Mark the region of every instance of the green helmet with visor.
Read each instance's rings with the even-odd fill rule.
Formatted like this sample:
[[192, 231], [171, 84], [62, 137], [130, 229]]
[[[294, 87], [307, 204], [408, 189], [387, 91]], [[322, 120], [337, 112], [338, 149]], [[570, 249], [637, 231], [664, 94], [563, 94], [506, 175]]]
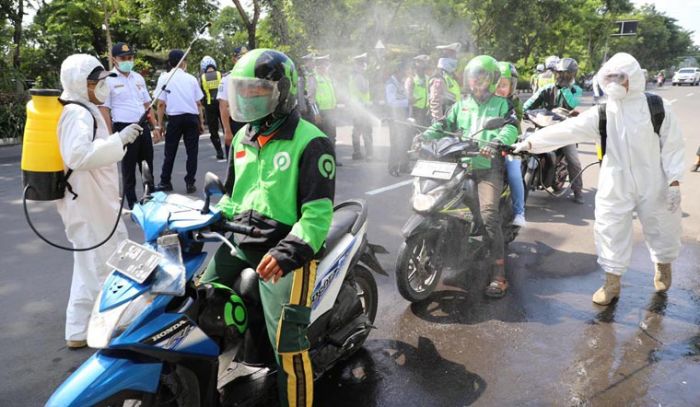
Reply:
[[464, 70], [463, 77], [467, 93], [470, 93], [478, 102], [482, 103], [489, 99], [495, 92], [500, 77], [500, 73], [497, 60], [490, 56], [486, 55], [481, 55], [473, 58], [467, 65]]
[[229, 109], [233, 121], [248, 123], [266, 120], [267, 118], [278, 119], [290, 114], [297, 105], [297, 93], [298, 75], [294, 64], [291, 59], [281, 52], [269, 49], [255, 49], [243, 55], [237, 62], [230, 74], [228, 81]]

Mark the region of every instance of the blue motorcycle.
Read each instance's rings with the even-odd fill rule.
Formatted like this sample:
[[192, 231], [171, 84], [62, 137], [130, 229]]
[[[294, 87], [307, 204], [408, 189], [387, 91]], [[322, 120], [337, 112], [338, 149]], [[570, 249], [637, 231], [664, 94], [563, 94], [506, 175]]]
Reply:
[[[175, 406], [260, 405], [276, 399], [276, 392], [269, 388], [275, 384], [276, 364], [266, 331], [258, 287], [258, 277], [253, 269], [246, 269], [232, 288], [210, 283], [200, 286], [194, 284], [208, 254], [202, 251], [205, 242], [223, 242], [236, 251], [224, 235], [230, 233], [255, 236], [258, 232], [254, 228], [225, 221], [217, 208], [209, 206], [211, 197], [223, 194], [224, 186], [212, 172], [205, 176], [205, 202], [176, 194], [148, 193], [153, 184], [146, 167], [145, 196], [132, 212], [132, 218], [144, 231], [144, 244], [124, 241], [107, 263], [115, 269], [106, 280], [94, 306], [88, 329], [88, 346], [99, 349], [56, 390], [47, 402], [48, 406], [93, 406], [170, 405]], [[348, 201], [335, 206], [333, 221], [323, 250], [319, 255], [309, 332], [310, 354], [316, 378], [360, 348], [371, 331], [377, 310], [377, 287], [371, 271], [386, 275], [374, 253], [387, 253], [381, 246], [370, 244], [367, 239], [367, 209], [363, 201]]]

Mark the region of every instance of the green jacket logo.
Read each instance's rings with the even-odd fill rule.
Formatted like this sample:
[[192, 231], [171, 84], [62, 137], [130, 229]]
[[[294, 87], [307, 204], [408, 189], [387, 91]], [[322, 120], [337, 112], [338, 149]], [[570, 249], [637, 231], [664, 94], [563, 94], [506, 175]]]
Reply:
[[331, 154], [323, 154], [319, 159], [318, 164], [318, 168], [321, 175], [326, 178], [332, 180], [334, 177], [336, 168], [335, 164], [334, 159]]
[[289, 152], [278, 152], [273, 159], [275, 169], [280, 171], [284, 171], [288, 169], [291, 164], [291, 160]]

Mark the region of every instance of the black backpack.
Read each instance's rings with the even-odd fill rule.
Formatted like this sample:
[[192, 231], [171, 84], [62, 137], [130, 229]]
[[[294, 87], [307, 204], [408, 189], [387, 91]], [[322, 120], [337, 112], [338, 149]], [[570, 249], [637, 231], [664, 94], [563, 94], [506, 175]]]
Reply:
[[[94, 141], [96, 137], [97, 129], [97, 121], [92, 112], [86, 105], [80, 102], [68, 100], [64, 100], [59, 98], [59, 102], [64, 106], [69, 104], [73, 104], [78, 105], [86, 109], [90, 114], [93, 119], [93, 136], [92, 141]], [[78, 197], [78, 195], [73, 189], [68, 180], [73, 173], [73, 169], [68, 168], [63, 181], [67, 190], [73, 195], [73, 201]]]
[[[660, 96], [646, 92], [645, 93], [651, 116], [654, 131], [660, 138], [660, 129], [665, 117], [665, 112], [663, 104], [663, 100]], [[606, 103], [598, 105], [599, 119], [599, 132], [601, 137], [600, 148], [598, 152], [598, 158], [601, 162], [606, 151], [607, 129]]]

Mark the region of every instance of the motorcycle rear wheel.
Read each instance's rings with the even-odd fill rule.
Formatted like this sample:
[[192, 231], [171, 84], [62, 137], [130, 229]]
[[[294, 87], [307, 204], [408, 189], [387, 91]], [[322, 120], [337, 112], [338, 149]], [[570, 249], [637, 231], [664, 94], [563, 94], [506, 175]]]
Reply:
[[362, 305], [363, 311], [371, 323], [374, 323], [378, 308], [378, 291], [376, 283], [370, 271], [361, 266], [355, 266], [353, 273], [354, 286], [357, 292], [358, 297]]
[[419, 302], [428, 298], [434, 290], [440, 280], [442, 269], [442, 263], [438, 250], [438, 237], [432, 234], [422, 233], [408, 238], [399, 248], [396, 266], [396, 277], [398, 290], [402, 297], [411, 302]]

